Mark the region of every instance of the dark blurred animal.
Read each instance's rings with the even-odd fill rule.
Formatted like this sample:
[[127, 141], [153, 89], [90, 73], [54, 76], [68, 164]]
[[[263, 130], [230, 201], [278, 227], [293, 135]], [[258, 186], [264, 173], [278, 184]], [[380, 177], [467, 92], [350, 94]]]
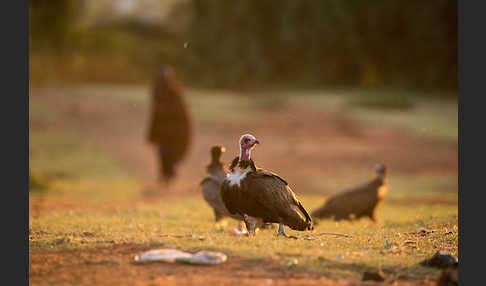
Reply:
[[182, 160], [187, 152], [190, 143], [191, 131], [190, 120], [183, 95], [183, 90], [181, 86], [173, 77], [173, 73], [172, 68], [166, 66], [159, 69], [154, 80], [152, 94], [150, 119], [148, 131], [148, 141], [156, 145], [158, 153], [159, 165], [159, 181], [164, 181], [168, 182], [175, 177], [177, 164]]
[[458, 258], [455, 256], [448, 253], [444, 251], [437, 251], [431, 258], [427, 259], [424, 260], [419, 263], [420, 265], [428, 267], [432, 267], [444, 269], [450, 267], [459, 265], [458, 264]]
[[[230, 215], [223, 202], [221, 196], [221, 184], [226, 177], [227, 173], [224, 167], [224, 164], [221, 159], [222, 155], [225, 151], [225, 148], [221, 146], [213, 146], [210, 151], [211, 157], [211, 162], [206, 168], [208, 176], [203, 179], [201, 183], [202, 191], [203, 196], [205, 200], [213, 209], [217, 225], [226, 217]], [[243, 218], [236, 215], [236, 219], [240, 220]]]
[[376, 164], [376, 178], [365, 184], [332, 196], [326, 201], [324, 205], [312, 212], [312, 217], [321, 219], [326, 218], [332, 218], [336, 220], [346, 220], [355, 218], [368, 217], [375, 222], [376, 219], [375, 210], [377, 206], [384, 198], [387, 192], [387, 186], [385, 181], [386, 171], [386, 167], [383, 163]]
[[248, 230], [248, 236], [251, 232], [255, 237], [255, 231], [257, 224], [266, 223], [279, 223], [279, 229], [278, 234], [287, 237], [284, 231], [283, 225], [287, 225], [292, 229], [301, 231], [313, 229], [312, 220], [285, 180], [275, 174], [260, 168], [256, 167], [254, 162], [250, 157], [251, 150], [260, 142], [252, 135], [246, 134], [239, 139], [240, 151], [240, 155], [233, 160], [230, 169], [230, 173], [222, 183], [221, 194], [224, 203], [226, 207], [231, 214], [237, 214], [242, 216]]
[[436, 286], [457, 286], [458, 284], [458, 265], [454, 265], [456, 266], [451, 266], [443, 270], [442, 270], [440, 275], [437, 279], [436, 282]]

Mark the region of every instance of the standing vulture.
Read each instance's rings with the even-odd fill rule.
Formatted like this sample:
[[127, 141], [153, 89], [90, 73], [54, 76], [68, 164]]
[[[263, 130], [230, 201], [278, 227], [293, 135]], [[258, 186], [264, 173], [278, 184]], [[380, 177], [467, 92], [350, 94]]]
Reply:
[[376, 222], [375, 209], [377, 206], [384, 198], [387, 192], [387, 186], [385, 181], [386, 169], [385, 165], [381, 163], [378, 163], [375, 168], [377, 173], [376, 177], [368, 183], [345, 191], [329, 198], [324, 205], [312, 212], [312, 216], [315, 218], [333, 218], [336, 220], [345, 220], [355, 218], [367, 217]]
[[283, 225], [287, 225], [292, 229], [302, 231], [313, 229], [312, 219], [302, 205], [285, 180], [273, 173], [256, 167], [254, 162], [250, 157], [251, 150], [260, 142], [252, 135], [248, 134], [243, 134], [239, 140], [240, 150], [240, 155], [233, 160], [230, 169], [230, 173], [222, 183], [221, 193], [224, 204], [230, 213], [242, 216], [248, 230], [248, 236], [251, 232], [255, 237], [255, 229], [257, 224], [266, 223], [279, 223], [278, 235], [287, 236], [284, 231]]
[[219, 225], [225, 217], [232, 217], [236, 219], [241, 221], [243, 217], [236, 215], [231, 215], [226, 208], [222, 200], [221, 195], [221, 185], [223, 181], [227, 175], [224, 165], [221, 159], [222, 155], [225, 151], [225, 148], [221, 146], [213, 146], [211, 149], [211, 161], [207, 168], [208, 176], [202, 180], [201, 185], [202, 189], [202, 193], [205, 200], [213, 209], [217, 225]]

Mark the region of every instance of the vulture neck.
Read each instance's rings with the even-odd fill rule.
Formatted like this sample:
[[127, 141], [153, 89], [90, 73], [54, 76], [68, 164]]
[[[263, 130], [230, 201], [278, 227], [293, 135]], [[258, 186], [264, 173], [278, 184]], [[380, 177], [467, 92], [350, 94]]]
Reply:
[[242, 149], [240, 146], [240, 152], [239, 161], [246, 161], [250, 160], [250, 151], [251, 153], [250, 149]]
[[222, 158], [213, 158], [209, 165], [211, 166], [215, 166], [224, 165], [224, 164], [221, 159]]
[[385, 174], [378, 174], [377, 177], [378, 181], [382, 184], [386, 183], [385, 182]]
[[211, 173], [218, 170], [223, 168], [223, 162], [219, 161], [212, 161], [207, 167], [207, 172], [210, 173]]

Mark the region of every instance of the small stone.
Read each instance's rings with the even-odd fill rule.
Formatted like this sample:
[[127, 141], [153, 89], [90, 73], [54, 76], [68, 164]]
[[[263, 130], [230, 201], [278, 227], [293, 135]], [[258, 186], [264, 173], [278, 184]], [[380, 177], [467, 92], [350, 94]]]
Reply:
[[397, 280], [409, 280], [410, 278], [410, 276], [406, 274], [401, 274], [397, 276]]
[[385, 240], [385, 248], [390, 248], [391, 246], [388, 241], [389, 240]]

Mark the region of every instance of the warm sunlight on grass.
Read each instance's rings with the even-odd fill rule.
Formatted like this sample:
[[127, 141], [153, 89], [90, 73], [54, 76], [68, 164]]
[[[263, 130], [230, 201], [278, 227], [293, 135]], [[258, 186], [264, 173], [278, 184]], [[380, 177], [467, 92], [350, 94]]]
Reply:
[[[29, 240], [31, 249], [46, 248], [53, 249], [99, 247], [122, 243], [132, 243], [158, 247], [178, 248], [187, 251], [194, 251], [203, 249], [221, 251], [231, 256], [237, 256], [249, 259], [273, 260], [276, 265], [288, 265], [292, 268], [296, 261], [298, 266], [321, 272], [325, 272], [335, 277], [358, 276], [365, 270], [377, 267], [390, 274], [407, 273], [419, 276], [437, 272], [416, 265], [420, 260], [432, 255], [440, 249], [445, 250], [457, 255], [457, 205], [389, 205], [385, 204], [378, 209], [379, 222], [375, 224], [365, 219], [353, 223], [345, 222], [322, 221], [313, 232], [300, 232], [288, 230], [288, 234], [296, 236], [300, 239], [286, 239], [275, 237], [276, 229], [259, 231], [256, 238], [236, 237], [227, 231], [221, 232], [214, 228], [212, 212], [199, 196], [163, 202], [154, 205], [127, 209], [53, 212], [30, 221], [30, 235]], [[303, 201], [308, 209], [315, 208], [322, 198], [304, 196]], [[348, 237], [332, 235], [326, 233], [335, 233], [347, 235]], [[390, 243], [390, 248], [385, 247], [385, 239]], [[421, 229], [425, 229], [429, 233], [421, 234]], [[236, 220], [229, 223], [236, 226]]]
[[[142, 198], [142, 183], [126, 170], [113, 158], [108, 156], [86, 140], [80, 140], [80, 133], [68, 124], [70, 119], [62, 117], [53, 106], [46, 106], [39, 97], [30, 97], [30, 168], [49, 183], [48, 189], [40, 193], [30, 192], [31, 199], [57, 199], [89, 207], [48, 209], [29, 217], [29, 251], [96, 248], [128, 243], [155, 248], [176, 248], [191, 252], [203, 249], [221, 251], [232, 257], [240, 257], [247, 260], [270, 261], [267, 267], [284, 267], [310, 270], [333, 277], [360, 277], [365, 270], [379, 268], [393, 276], [402, 274], [422, 279], [428, 275], [438, 275], [438, 270], [417, 266], [418, 262], [442, 249], [457, 255], [458, 242], [457, 177], [452, 176], [393, 173], [389, 176], [390, 190], [382, 205], [377, 208], [378, 223], [364, 219], [354, 222], [321, 221], [313, 232], [299, 232], [286, 229], [288, 234], [296, 236], [300, 239], [286, 239], [275, 237], [276, 229], [259, 231], [256, 238], [238, 237], [214, 227], [213, 213], [200, 194], [165, 199], [151, 203], [137, 204], [132, 203]], [[347, 106], [347, 96], [328, 95], [317, 98], [311, 92], [289, 93], [277, 98], [250, 97], [239, 93], [188, 89], [187, 98], [198, 122], [229, 122], [240, 119], [248, 120], [257, 108], [271, 108], [295, 103], [324, 110], [351, 108], [343, 115], [397, 127], [403, 124], [410, 133], [435, 139], [440, 138], [449, 142], [457, 142], [457, 124], [452, 107], [447, 103], [435, 103], [428, 99], [414, 101], [414, 107], [404, 110], [368, 110], [361, 106]], [[83, 86], [70, 96], [94, 96], [144, 105], [148, 104], [148, 89], [140, 87]], [[321, 175], [310, 170], [310, 185], [315, 185], [315, 189], [342, 190], [369, 179], [371, 171], [355, 172], [346, 176], [322, 180]], [[327, 197], [315, 195], [303, 195], [296, 191], [306, 208], [312, 210], [324, 202]], [[419, 133], [421, 129], [430, 125], [435, 131]], [[237, 221], [231, 221], [229, 225], [236, 226]], [[106, 203], [106, 208], [95, 207]], [[381, 122], [386, 113], [387, 122]]]

